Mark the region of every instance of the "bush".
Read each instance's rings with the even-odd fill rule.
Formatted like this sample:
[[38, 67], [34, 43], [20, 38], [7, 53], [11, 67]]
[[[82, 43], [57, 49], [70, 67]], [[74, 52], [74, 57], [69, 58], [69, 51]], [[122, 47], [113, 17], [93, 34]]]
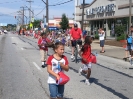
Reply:
[[124, 32], [126, 29], [127, 28], [123, 25], [116, 25], [115, 29], [115, 33], [116, 33], [118, 37], [124, 34]]
[[95, 34], [95, 39], [99, 39], [99, 35], [97, 34]]
[[122, 35], [117, 37], [117, 41], [123, 40], [127, 37], [126, 36], [125, 34], [120, 34]]

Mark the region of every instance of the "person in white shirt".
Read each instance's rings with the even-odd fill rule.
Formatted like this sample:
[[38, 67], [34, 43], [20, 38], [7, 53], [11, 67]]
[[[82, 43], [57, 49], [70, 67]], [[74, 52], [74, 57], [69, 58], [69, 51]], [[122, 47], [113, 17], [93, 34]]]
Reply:
[[99, 34], [100, 46], [102, 49], [100, 52], [100, 53], [104, 53], [105, 52], [104, 48], [105, 38], [105, 33], [103, 29], [101, 28], [98, 30]]

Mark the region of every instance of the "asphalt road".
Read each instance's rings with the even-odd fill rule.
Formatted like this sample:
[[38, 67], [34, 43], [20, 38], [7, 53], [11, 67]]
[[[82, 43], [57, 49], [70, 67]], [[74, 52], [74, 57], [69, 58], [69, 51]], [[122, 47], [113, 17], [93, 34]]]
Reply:
[[[46, 68], [41, 68], [40, 55], [39, 50], [37, 46], [37, 41], [34, 39], [16, 35], [16, 34], [9, 33], [7, 34], [0, 35], [0, 99], [49, 99], [49, 93], [47, 81], [48, 75]], [[67, 48], [66, 49], [65, 55], [68, 57], [70, 69], [66, 74], [69, 75], [70, 79], [69, 83], [66, 84], [65, 89], [64, 99], [133, 99], [133, 76], [132, 74], [133, 70], [125, 67], [127, 64], [117, 59], [111, 58], [104, 56], [98, 55], [98, 64], [94, 65], [93, 64], [91, 77], [90, 80], [91, 84], [92, 85], [88, 86], [84, 84], [85, 79], [84, 75], [80, 76], [77, 74], [79, 67], [83, 65], [80, 63], [75, 63], [70, 61], [70, 50], [71, 49]], [[49, 54], [53, 53], [52, 49], [49, 49]]]

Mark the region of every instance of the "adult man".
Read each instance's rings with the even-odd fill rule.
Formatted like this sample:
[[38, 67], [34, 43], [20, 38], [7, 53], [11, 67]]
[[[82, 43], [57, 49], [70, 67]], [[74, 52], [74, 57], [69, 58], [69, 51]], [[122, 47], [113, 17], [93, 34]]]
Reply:
[[[76, 45], [76, 41], [79, 45], [80, 47], [82, 44], [83, 38], [82, 34], [82, 30], [79, 28], [78, 27], [78, 26], [75, 22], [74, 27], [75, 28], [72, 28], [70, 32], [70, 36], [72, 47], [72, 52], [71, 59], [74, 59], [74, 49]], [[82, 39], [82, 40], [81, 41], [81, 39]]]
[[102, 49], [100, 52], [100, 53], [104, 53], [105, 52], [104, 48], [105, 38], [105, 33], [103, 29], [101, 28], [98, 30], [99, 34], [100, 46]]

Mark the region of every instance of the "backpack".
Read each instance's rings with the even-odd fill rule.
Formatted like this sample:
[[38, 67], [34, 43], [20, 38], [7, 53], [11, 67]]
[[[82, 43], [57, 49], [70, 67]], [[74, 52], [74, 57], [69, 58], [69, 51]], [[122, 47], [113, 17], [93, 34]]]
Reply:
[[131, 36], [127, 38], [127, 40], [128, 44], [132, 44], [132, 37]]

